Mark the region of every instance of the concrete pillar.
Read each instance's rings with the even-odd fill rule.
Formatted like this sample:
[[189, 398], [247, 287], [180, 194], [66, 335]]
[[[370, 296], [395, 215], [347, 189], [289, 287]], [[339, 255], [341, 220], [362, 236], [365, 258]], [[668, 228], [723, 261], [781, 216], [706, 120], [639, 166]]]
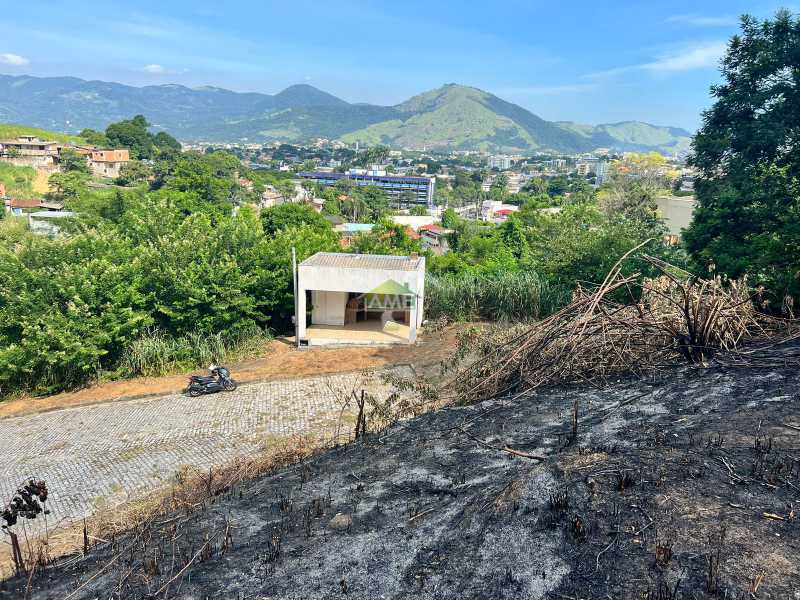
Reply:
[[305, 283], [300, 276], [298, 284], [297, 311], [298, 326], [297, 330], [298, 334], [298, 339], [304, 339], [306, 336], [306, 292]]
[[419, 313], [420, 309], [418, 300], [414, 298], [414, 304], [410, 311], [409, 318], [409, 343], [413, 344], [416, 342]]

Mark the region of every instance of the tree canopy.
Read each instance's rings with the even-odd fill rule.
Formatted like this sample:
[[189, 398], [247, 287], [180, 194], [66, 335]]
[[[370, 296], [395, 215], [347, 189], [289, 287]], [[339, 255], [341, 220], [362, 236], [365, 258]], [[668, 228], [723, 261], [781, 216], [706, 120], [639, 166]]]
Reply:
[[149, 132], [150, 125], [144, 116], [137, 115], [131, 119], [110, 124], [105, 131], [105, 137], [110, 146], [118, 148], [129, 148], [132, 158], [139, 159], [149, 159], [157, 157], [159, 153], [180, 151], [181, 146], [179, 142], [165, 132], [154, 134]]
[[685, 234], [687, 248], [699, 263], [714, 261], [719, 272], [732, 276], [750, 273], [781, 299], [784, 294], [800, 295], [800, 95], [800, 68], [800, 20], [786, 11], [779, 11], [773, 19], [760, 20], [749, 16], [742, 17], [741, 33], [732, 38], [721, 68], [723, 83], [712, 87], [713, 105], [704, 115], [702, 127], [694, 139], [691, 162], [701, 173], [694, 183], [698, 202], [693, 222]]

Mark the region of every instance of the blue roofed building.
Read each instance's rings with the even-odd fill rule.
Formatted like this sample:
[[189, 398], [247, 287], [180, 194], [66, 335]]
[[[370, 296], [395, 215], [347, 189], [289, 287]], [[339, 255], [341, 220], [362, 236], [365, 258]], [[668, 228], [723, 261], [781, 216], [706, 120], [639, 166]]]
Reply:
[[435, 177], [408, 176], [390, 175], [384, 171], [355, 169], [346, 173], [326, 172], [300, 172], [298, 175], [301, 179], [314, 182], [325, 187], [331, 187], [341, 180], [348, 180], [357, 186], [376, 186], [386, 192], [393, 208], [403, 209], [412, 206], [425, 206], [432, 209], [434, 195]]

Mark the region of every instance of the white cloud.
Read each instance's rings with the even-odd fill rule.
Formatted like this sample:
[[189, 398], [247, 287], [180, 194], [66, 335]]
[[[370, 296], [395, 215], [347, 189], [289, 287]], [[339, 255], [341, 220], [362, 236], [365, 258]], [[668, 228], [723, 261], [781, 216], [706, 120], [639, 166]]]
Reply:
[[592, 80], [607, 80], [627, 73], [645, 71], [655, 74], [670, 74], [706, 68], [716, 68], [727, 49], [727, 43], [723, 41], [701, 43], [674, 49], [647, 63], [618, 67], [586, 74], [584, 78]]
[[14, 66], [25, 66], [30, 63], [29, 59], [19, 55], [10, 53], [0, 53], [0, 63], [9, 65]]
[[148, 73], [155, 74], [166, 74], [166, 69], [162, 65], [158, 64], [149, 64], [144, 66], [142, 70]]
[[686, 14], [684, 15], [675, 15], [666, 19], [666, 22], [683, 24], [696, 27], [726, 27], [735, 26], [739, 23], [736, 17], [728, 15], [720, 16], [706, 16], [694, 14]]
[[644, 69], [657, 72], [678, 72], [704, 68], [717, 67], [727, 48], [727, 42], [713, 42], [687, 47], [683, 49], [663, 56], [652, 62], [642, 65]]

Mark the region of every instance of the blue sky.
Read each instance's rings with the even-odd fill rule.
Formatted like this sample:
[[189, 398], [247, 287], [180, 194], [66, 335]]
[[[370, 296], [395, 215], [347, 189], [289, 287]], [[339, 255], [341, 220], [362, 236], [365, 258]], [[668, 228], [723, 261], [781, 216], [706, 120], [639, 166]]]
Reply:
[[170, 83], [218, 86], [236, 90], [274, 93], [293, 83], [308, 83], [353, 102], [394, 104], [422, 91], [450, 82], [476, 86], [519, 104], [548, 119], [596, 123], [635, 119], [696, 129], [702, 109], [709, 105], [708, 87], [718, 79], [716, 66], [728, 40], [738, 29], [738, 15], [748, 13], [765, 18], [787, 4], [765, 0], [643, 1], [607, 0], [472, 2], [406, 0], [402, 2], [242, 1], [173, 0], [125, 2], [68, 0], [10, 1], [0, 17], [0, 73], [46, 76], [67, 75], [139, 85]]

